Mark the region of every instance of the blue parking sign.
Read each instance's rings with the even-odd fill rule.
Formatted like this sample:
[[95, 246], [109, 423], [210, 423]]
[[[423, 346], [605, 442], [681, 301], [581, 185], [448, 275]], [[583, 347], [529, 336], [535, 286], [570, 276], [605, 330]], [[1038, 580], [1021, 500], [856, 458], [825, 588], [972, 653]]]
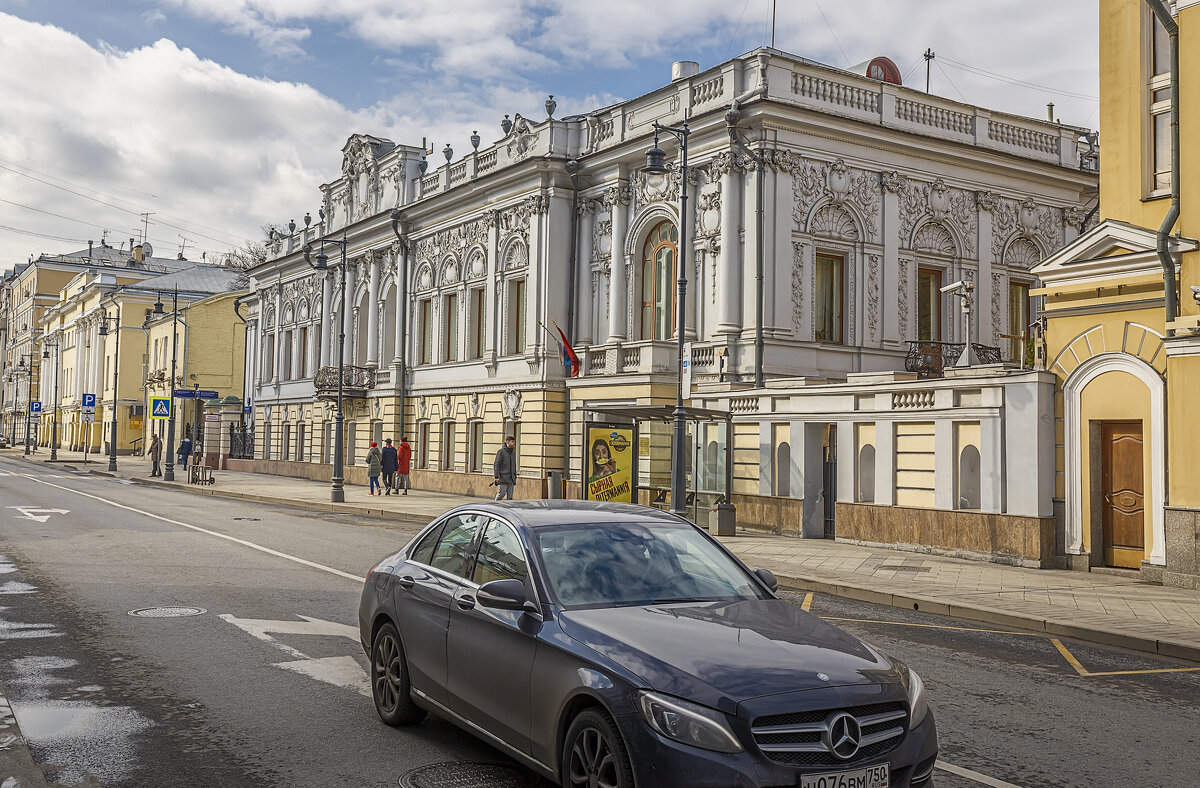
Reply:
[[82, 395], [82, 407], [87, 408], [91, 407], [94, 408], [95, 406], [96, 396], [93, 394], [88, 394], [86, 393]]
[[30, 412], [34, 414], [40, 414], [42, 411], [42, 402], [38, 401], [30, 401]]
[[171, 417], [171, 398], [151, 398], [151, 417], [157, 419], [166, 419]]

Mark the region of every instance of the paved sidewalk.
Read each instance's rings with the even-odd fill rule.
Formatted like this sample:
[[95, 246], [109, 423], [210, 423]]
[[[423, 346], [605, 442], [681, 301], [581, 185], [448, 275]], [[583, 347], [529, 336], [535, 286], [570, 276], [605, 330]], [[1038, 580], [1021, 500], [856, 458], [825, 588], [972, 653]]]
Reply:
[[[749, 566], [771, 569], [786, 586], [1001, 625], [1011, 626], [1187, 659], [1200, 662], [1200, 592], [1151, 585], [1133, 578], [1097, 573], [1030, 569], [823, 540], [805, 540], [739, 530], [738, 536], [723, 539]], [[345, 488], [346, 504], [329, 503], [330, 484], [261, 474], [215, 471], [215, 486], [194, 486], [183, 483], [187, 476], [179, 468], [174, 485], [195, 493], [233, 497], [304, 508], [381, 517], [417, 524], [424, 523], [456, 505], [483, 499], [417, 490], [406, 496], [369, 496], [362, 486]], [[148, 478], [149, 463], [142, 458], [119, 458], [117, 475], [148, 484], [171, 484]], [[83, 466], [80, 454], [59, 451], [60, 464], [106, 474], [107, 458]], [[29, 459], [41, 464], [49, 455], [44, 449]], [[22, 456], [11, 449], [0, 456]]]

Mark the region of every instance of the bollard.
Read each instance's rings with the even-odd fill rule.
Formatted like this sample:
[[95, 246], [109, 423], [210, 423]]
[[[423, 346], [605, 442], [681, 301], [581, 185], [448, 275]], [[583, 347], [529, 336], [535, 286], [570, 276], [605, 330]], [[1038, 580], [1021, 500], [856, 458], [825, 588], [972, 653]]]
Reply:
[[563, 497], [562, 490], [562, 473], [555, 471], [548, 471], [548, 499], [560, 499]]

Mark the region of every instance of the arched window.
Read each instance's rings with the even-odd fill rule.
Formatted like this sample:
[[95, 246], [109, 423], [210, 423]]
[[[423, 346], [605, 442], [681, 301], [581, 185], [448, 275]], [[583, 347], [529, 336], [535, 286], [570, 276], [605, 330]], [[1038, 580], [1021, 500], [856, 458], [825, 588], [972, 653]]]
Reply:
[[675, 322], [673, 288], [676, 272], [678, 233], [676, 228], [670, 221], [663, 221], [652, 229], [643, 247], [642, 290], [642, 339], [669, 339], [673, 333]]
[[974, 510], [980, 508], [980, 455], [978, 449], [973, 445], [968, 445], [962, 448], [959, 458], [958, 483], [958, 509]]

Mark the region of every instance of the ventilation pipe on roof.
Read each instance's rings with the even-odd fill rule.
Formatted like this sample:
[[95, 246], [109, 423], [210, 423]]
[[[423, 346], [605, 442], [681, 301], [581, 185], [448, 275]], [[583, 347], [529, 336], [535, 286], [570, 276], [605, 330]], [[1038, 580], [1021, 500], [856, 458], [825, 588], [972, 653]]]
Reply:
[[1175, 266], [1169, 247], [1169, 235], [1180, 215], [1180, 152], [1179, 129], [1179, 53], [1178, 44], [1179, 28], [1166, 5], [1160, 0], [1146, 0], [1152, 11], [1169, 35], [1171, 70], [1170, 82], [1171, 102], [1171, 203], [1157, 234], [1157, 250], [1164, 274], [1165, 314], [1168, 337], [1175, 332], [1168, 326], [1177, 318], [1178, 300], [1175, 282]]

